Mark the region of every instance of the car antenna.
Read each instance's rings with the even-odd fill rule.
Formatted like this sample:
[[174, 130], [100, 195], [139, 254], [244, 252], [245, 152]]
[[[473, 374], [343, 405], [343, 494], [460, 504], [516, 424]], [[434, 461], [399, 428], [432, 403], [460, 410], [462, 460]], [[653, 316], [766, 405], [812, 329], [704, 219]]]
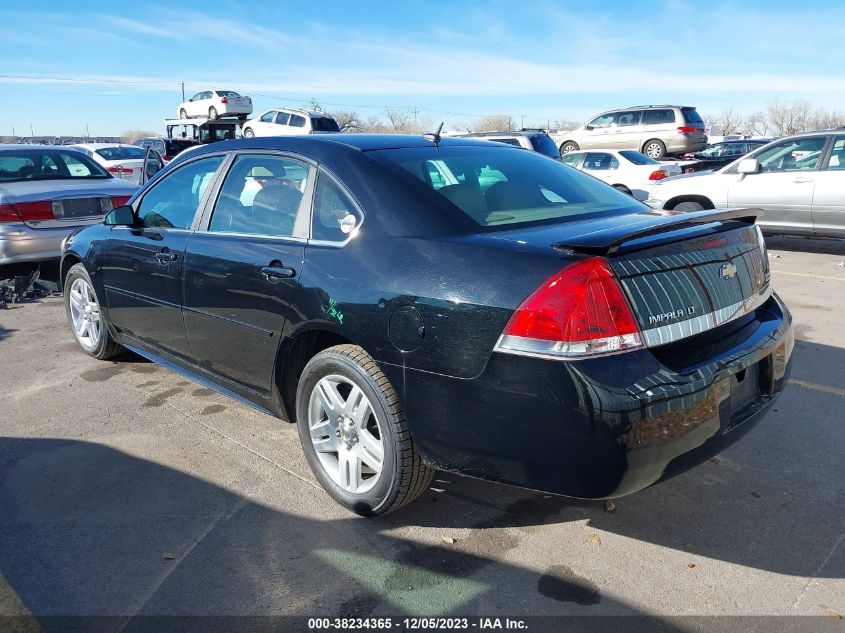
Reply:
[[436, 131], [432, 133], [431, 132], [423, 134], [423, 138], [433, 141], [437, 146], [441, 139], [441, 133], [444, 123], [445, 122], [441, 122]]

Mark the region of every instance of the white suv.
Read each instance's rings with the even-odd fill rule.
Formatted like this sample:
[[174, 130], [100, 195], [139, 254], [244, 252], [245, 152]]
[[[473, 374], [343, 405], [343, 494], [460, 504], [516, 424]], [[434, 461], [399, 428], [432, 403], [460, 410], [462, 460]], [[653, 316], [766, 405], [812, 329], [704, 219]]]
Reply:
[[341, 131], [334, 118], [327, 114], [317, 111], [279, 108], [266, 111], [260, 116], [245, 123], [242, 130], [242, 136], [246, 138], [259, 137], [308, 134], [321, 133], [337, 133]]

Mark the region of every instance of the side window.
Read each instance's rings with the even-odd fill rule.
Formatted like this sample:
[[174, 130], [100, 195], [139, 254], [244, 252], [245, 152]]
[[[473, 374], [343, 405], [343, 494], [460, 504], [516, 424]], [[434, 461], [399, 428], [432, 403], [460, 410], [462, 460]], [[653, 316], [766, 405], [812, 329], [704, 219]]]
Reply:
[[298, 115], [292, 114], [290, 118], [290, 122], [289, 125], [296, 127], [305, 127], [306, 123], [306, 119], [303, 117]]
[[63, 152], [62, 157], [67, 168], [71, 176], [84, 177], [92, 175], [91, 169], [84, 164], [69, 154]]
[[614, 120], [616, 113], [608, 113], [595, 118], [588, 124], [595, 128], [605, 128], [610, 126]]
[[330, 177], [321, 173], [316, 183], [314, 206], [312, 220], [311, 239], [316, 240], [342, 242], [348, 239], [355, 229], [360, 225], [362, 218], [357, 208], [349, 198]]
[[826, 167], [826, 170], [845, 170], [845, 137], [841, 136], [835, 138], [830, 158]]
[[202, 93], [202, 99], [211, 99], [212, 97], [212, 92], [210, 91], [206, 91]]
[[202, 196], [223, 159], [220, 155], [197, 160], [187, 164], [166, 175], [145, 194], [138, 209], [138, 216], [144, 227], [189, 229]]
[[276, 115], [275, 123], [281, 125], [287, 125], [290, 117], [290, 113], [280, 112]]
[[272, 123], [276, 114], [274, 111], [269, 111], [261, 116], [260, 119], [261, 122], [270, 123]]
[[190, 98], [190, 101], [196, 101], [201, 99], [203, 93], [201, 92], [199, 92], [194, 95], [194, 96]]
[[640, 123], [641, 111], [628, 111], [617, 113], [616, 122], [617, 126], [623, 127], [637, 125]]
[[618, 162], [611, 154], [600, 152], [591, 152], [586, 154], [583, 169], [588, 170], [606, 170], [618, 168]]
[[819, 136], [807, 138], [787, 140], [776, 144], [765, 151], [754, 156], [759, 163], [761, 172], [803, 171], [816, 169], [823, 149], [828, 137]]
[[571, 166], [575, 167], [582, 158], [583, 154], [572, 152], [562, 155], [561, 159], [563, 163]]
[[645, 110], [643, 123], [647, 125], [674, 123], [675, 121], [675, 114], [673, 110], [667, 109], [652, 109], [650, 110]]
[[287, 157], [264, 155], [240, 155], [235, 160], [225, 179], [212, 214], [209, 232], [230, 232], [281, 237], [290, 237], [294, 235], [294, 229], [307, 183], [309, 168], [307, 164]]

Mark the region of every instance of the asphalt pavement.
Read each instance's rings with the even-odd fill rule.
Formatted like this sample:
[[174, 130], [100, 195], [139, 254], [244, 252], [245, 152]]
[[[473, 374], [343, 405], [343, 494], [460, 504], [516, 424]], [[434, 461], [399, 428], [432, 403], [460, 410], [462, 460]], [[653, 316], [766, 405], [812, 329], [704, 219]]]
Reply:
[[334, 504], [318, 486], [303, 457], [295, 428], [131, 355], [108, 363], [91, 359], [79, 351], [68, 328], [61, 298], [47, 298], [0, 309], [0, 615], [122, 615], [109, 630], [122, 630], [132, 616], [159, 615], [648, 615], [672, 630], [688, 630], [675, 616], [818, 616], [818, 627], [842, 627], [845, 597], [845, 242], [777, 238], [769, 240], [774, 285], [795, 314], [797, 339], [791, 382], [772, 414], [739, 443], [692, 471], [616, 502], [612, 512], [600, 502], [581, 502], [440, 473], [427, 494], [405, 509], [378, 519], [361, 519]]

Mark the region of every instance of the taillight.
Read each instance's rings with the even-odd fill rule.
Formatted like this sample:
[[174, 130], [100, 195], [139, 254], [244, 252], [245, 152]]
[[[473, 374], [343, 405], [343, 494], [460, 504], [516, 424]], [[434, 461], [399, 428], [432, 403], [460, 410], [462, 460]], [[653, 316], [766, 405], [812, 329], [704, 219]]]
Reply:
[[130, 196], [112, 196], [111, 200], [113, 208], [117, 208], [126, 204], [130, 198]]
[[10, 204], [0, 204], [0, 222], [20, 222], [21, 219], [16, 212], [14, 205]]
[[228, 98], [225, 96], [223, 96], [220, 102], [223, 104], [228, 104]]
[[618, 281], [606, 259], [594, 257], [571, 264], [549, 279], [523, 302], [511, 317], [496, 346], [497, 351], [552, 358], [575, 359], [621, 352], [643, 346], [638, 326]]
[[[35, 201], [33, 202], [23, 202], [1, 206], [7, 207], [11, 207], [12, 212], [16, 213], [17, 217], [15, 220], [4, 220], [7, 221], [17, 221], [21, 220], [26, 221], [54, 220], [52, 201]], [[0, 216], [5, 215], [0, 212]]]
[[664, 170], [656, 170], [649, 175], [649, 180], [654, 181], [661, 180], [666, 178], [670, 175]]
[[125, 167], [108, 167], [107, 170], [110, 173], [118, 175], [127, 174], [131, 174], [133, 171], [133, 169]]
[[162, 156], [162, 159], [169, 162], [173, 157], [170, 155], [166, 154]]
[[693, 134], [697, 132], [700, 128], [698, 128], [694, 126], [682, 126], [677, 128], [678, 132], [682, 134]]

